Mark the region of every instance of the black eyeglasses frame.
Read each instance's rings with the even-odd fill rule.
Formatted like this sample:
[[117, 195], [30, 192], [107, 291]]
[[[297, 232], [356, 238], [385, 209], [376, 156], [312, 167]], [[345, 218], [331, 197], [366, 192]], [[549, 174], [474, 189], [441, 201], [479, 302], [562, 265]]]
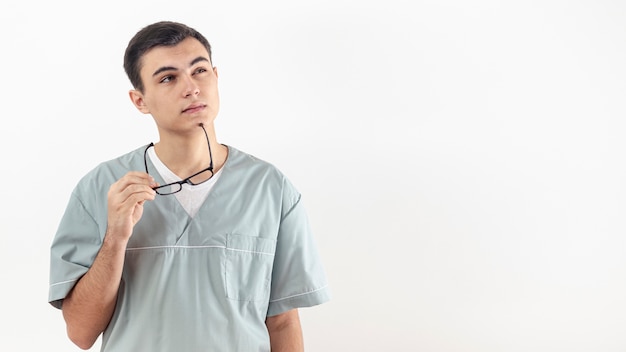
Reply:
[[[184, 184], [188, 184], [192, 186], [196, 186], [208, 181], [214, 176], [213, 167], [213, 163], [211, 147], [209, 140], [208, 135], [203, 125], [200, 124], [204, 132], [207, 142], [209, 151], [210, 161], [210, 165], [206, 168], [182, 180], [154, 187], [151, 189], [155, 190], [157, 194], [162, 195], [169, 195], [177, 193], [181, 191]], [[211, 173], [210, 177], [200, 182], [194, 183], [191, 179], [207, 171]], [[149, 148], [154, 146], [154, 143], [151, 142], [146, 148], [144, 152], [144, 161], [145, 171], [149, 174], [148, 170], [147, 159], [147, 152]], [[166, 187], [171, 187], [174, 186], [178, 186], [171, 189], [175, 189], [175, 191], [167, 192], [161, 191]]]

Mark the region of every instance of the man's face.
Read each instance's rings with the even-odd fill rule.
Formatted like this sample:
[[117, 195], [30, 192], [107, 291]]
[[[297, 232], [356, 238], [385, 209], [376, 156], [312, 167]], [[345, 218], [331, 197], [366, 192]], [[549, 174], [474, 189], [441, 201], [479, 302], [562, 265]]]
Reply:
[[217, 72], [209, 60], [209, 55], [205, 47], [196, 38], [187, 38], [176, 46], [170, 47], [155, 47], [142, 56], [140, 76], [144, 85], [144, 93], [134, 90], [130, 92], [131, 100], [141, 112], [151, 114], [155, 120], [160, 132], [165, 133], [185, 132], [197, 128], [199, 123], [209, 124], [213, 122], [219, 110], [219, 98], [217, 86]]

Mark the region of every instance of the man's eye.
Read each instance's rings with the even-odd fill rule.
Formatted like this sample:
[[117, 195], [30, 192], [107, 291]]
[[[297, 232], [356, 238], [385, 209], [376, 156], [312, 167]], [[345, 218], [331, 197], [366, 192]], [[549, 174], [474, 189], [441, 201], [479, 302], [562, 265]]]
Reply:
[[173, 80], [173, 76], [169, 75], [164, 77], [160, 80], [159, 84], [160, 83], [167, 83]]
[[203, 68], [199, 68], [197, 69], [196, 69], [195, 73], [202, 73], [207, 71], [207, 70]]

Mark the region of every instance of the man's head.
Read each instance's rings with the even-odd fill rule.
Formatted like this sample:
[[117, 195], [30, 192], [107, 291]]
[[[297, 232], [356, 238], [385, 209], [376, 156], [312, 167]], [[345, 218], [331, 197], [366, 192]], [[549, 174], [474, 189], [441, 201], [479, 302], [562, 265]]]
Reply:
[[162, 140], [168, 136], [197, 130], [198, 125], [211, 126], [219, 111], [219, 96], [217, 84], [217, 69], [212, 65], [210, 47], [207, 40], [196, 31], [182, 24], [171, 22], [159, 22], [148, 26], [138, 32], [130, 42], [125, 57], [125, 67], [129, 77], [135, 88], [129, 91], [129, 96], [132, 102], [141, 113], [152, 115], [157, 125]]
[[147, 26], [140, 30], [130, 41], [127, 47], [124, 57], [124, 68], [129, 79], [134, 88], [140, 92], [144, 92], [144, 84], [141, 79], [140, 73], [144, 54], [155, 47], [164, 46], [170, 47], [178, 44], [187, 38], [192, 37], [199, 41], [206, 49], [209, 55], [211, 61], [211, 46], [207, 39], [200, 33], [194, 29], [180, 23], [168, 21], [161, 21]]

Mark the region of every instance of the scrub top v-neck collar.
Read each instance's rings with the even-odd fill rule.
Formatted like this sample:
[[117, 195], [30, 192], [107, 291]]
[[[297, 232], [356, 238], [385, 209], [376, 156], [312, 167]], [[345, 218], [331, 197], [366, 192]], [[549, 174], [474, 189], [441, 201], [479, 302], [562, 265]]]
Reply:
[[[190, 215], [175, 195], [176, 194], [168, 195], [157, 195], [155, 201], [162, 203], [171, 211], [176, 212], [171, 216], [176, 216], [180, 219], [184, 215], [188, 220], [184, 228], [187, 228], [194, 219], [197, 214], [201, 213], [202, 210], [210, 200], [215, 192], [217, 187], [221, 184], [220, 180], [228, 167], [230, 158], [233, 151], [228, 145], [223, 145], [228, 148], [227, 157], [222, 167], [215, 174], [212, 178], [215, 178], [212, 186], [205, 198], [196, 210], [194, 216]], [[160, 172], [150, 174], [158, 184], [165, 184], [167, 183]], [[147, 160], [150, 164], [152, 170], [158, 170], [153, 162], [152, 155]], [[204, 182], [203, 184], [193, 187], [200, 187], [204, 186]], [[153, 155], [161, 162], [157, 155]], [[163, 165], [166, 169], [171, 172], [164, 164]], [[148, 154], [152, 154], [149, 150]]]

